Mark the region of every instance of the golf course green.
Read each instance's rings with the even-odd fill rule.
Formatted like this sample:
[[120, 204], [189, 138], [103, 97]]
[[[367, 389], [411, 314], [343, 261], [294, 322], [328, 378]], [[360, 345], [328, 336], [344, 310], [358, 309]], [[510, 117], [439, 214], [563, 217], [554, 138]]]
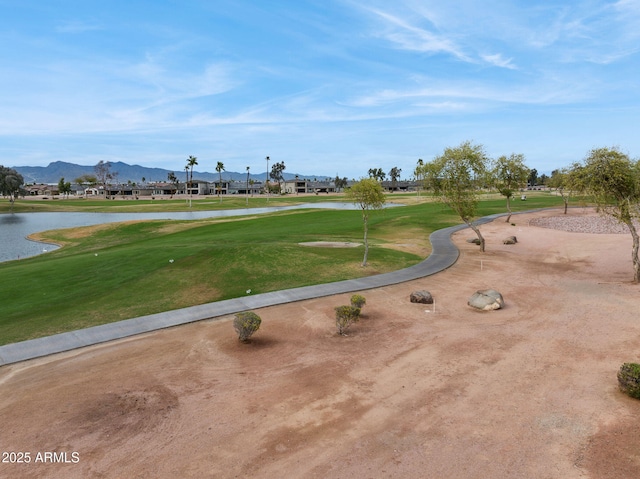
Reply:
[[[44, 255], [0, 264], [3, 313], [0, 318], [0, 345], [144, 315], [247, 295], [366, 276], [401, 269], [422, 261], [429, 253], [428, 236], [435, 230], [460, 223], [460, 219], [444, 206], [427, 198], [397, 194], [388, 195], [387, 202], [401, 202], [406, 206], [371, 212], [369, 219], [369, 258], [367, 267], [361, 267], [363, 248], [300, 247], [304, 242], [363, 242], [363, 222], [360, 210], [327, 210], [305, 209], [254, 216], [242, 216], [189, 221], [141, 221], [44, 232], [39, 237], [65, 246]], [[15, 211], [180, 211], [188, 208], [184, 201], [89, 201], [73, 199], [45, 201], [16, 201]], [[562, 199], [545, 191], [528, 195], [527, 202], [513, 202], [513, 210], [561, 206]], [[192, 209], [245, 208], [245, 198], [219, 200], [212, 198], [194, 200]], [[491, 195], [479, 203], [479, 216], [506, 211], [504, 198]], [[270, 205], [327, 201], [326, 197], [272, 198]], [[266, 198], [251, 198], [250, 207], [266, 206]], [[340, 196], [332, 196], [331, 200], [344, 201]], [[0, 212], [8, 212], [4, 204]]]

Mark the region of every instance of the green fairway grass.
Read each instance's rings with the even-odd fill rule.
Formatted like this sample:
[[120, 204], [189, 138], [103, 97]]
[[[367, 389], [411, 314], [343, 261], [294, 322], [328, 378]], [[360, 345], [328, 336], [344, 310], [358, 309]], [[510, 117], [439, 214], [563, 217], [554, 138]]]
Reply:
[[[417, 200], [416, 195], [393, 194], [387, 200], [403, 202], [408, 205], [371, 213], [369, 221], [370, 263], [365, 269], [361, 267], [363, 248], [329, 248], [300, 246], [299, 243], [317, 241], [362, 242], [363, 226], [360, 211], [306, 209], [259, 216], [187, 221], [159, 221], [137, 222], [47, 232], [43, 237], [65, 245], [60, 249], [36, 257], [0, 264], [2, 311], [0, 318], [0, 345], [149, 314], [247, 295], [366, 276], [401, 269], [415, 264], [427, 257], [397, 246], [412, 241], [427, 245], [430, 232], [461, 222], [449, 209], [436, 202]], [[528, 196], [527, 202], [513, 201], [513, 211], [542, 207], [561, 206], [561, 198], [545, 193]], [[505, 212], [504, 198], [481, 201], [480, 215]], [[98, 211], [123, 211], [117, 203], [139, 204], [135, 201], [112, 202], [101, 200], [90, 206]], [[193, 201], [194, 208], [208, 209], [198, 201]], [[223, 205], [233, 207], [233, 203], [225, 198]], [[245, 207], [244, 198], [235, 207]], [[207, 206], [219, 205], [215, 200]]]
[[254, 208], [270, 206], [281, 206], [304, 203], [312, 203], [338, 201], [344, 201], [343, 195], [320, 195], [291, 195], [273, 196], [257, 195], [249, 198], [239, 195], [224, 196], [221, 202], [217, 196], [194, 197], [189, 208], [189, 201], [183, 197], [179, 198], [164, 198], [124, 199], [120, 198], [113, 200], [85, 198], [81, 197], [46, 199], [36, 197], [16, 200], [12, 209], [9, 201], [0, 202], [0, 213], [15, 212], [77, 211], [88, 212], [156, 212], [179, 211], [203, 211], [226, 209]]

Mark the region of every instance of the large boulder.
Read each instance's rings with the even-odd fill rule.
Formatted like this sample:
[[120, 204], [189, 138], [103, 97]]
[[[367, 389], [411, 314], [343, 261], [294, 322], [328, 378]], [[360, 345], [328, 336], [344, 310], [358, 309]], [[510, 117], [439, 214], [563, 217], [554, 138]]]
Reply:
[[501, 309], [504, 305], [504, 300], [502, 296], [498, 291], [491, 289], [480, 290], [473, 294], [469, 300], [468, 305], [480, 310], [487, 311]]
[[517, 243], [517, 239], [516, 236], [510, 236], [503, 240], [503, 244], [508, 245], [512, 245]]
[[423, 290], [419, 291], [411, 292], [410, 298], [410, 302], [412, 303], [433, 304], [434, 300], [430, 292], [428, 291]]

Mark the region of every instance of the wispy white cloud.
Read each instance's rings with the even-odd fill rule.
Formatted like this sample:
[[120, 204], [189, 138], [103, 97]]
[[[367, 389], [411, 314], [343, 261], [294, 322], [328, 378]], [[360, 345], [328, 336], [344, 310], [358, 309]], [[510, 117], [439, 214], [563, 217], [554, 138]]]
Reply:
[[513, 63], [512, 58], [505, 58], [499, 53], [497, 54], [480, 54], [481, 58], [486, 62], [492, 65], [502, 68], [513, 69], [517, 69], [517, 66]]
[[89, 22], [85, 22], [77, 20], [72, 20], [60, 24], [56, 26], [55, 30], [57, 33], [72, 34], [77, 34], [92, 31], [102, 30], [104, 28], [97, 23]]
[[[141, 0], [146, 10], [103, 2], [100, 8], [27, 7], [32, 15], [0, 18], [0, 92], [0, 121], [1, 153], [11, 158], [66, 159], [82, 157], [119, 160], [147, 158], [150, 163], [166, 158], [211, 151], [226, 158], [277, 156], [281, 159], [323, 157], [342, 173], [352, 157], [366, 157], [368, 161], [395, 162], [400, 154], [429, 156], [422, 150], [427, 133], [432, 135], [428, 142], [438, 148], [467, 137], [485, 141], [524, 143], [542, 150], [540, 138], [545, 135], [563, 137], [540, 155], [552, 158], [567, 142], [561, 130], [574, 127], [576, 144], [588, 137], [576, 125], [597, 130], [626, 146], [621, 133], [632, 129], [610, 111], [622, 104], [636, 111], [638, 84], [633, 68], [640, 40], [640, 0], [558, 0], [543, 2], [504, 0], [490, 2], [426, 0], [338, 0], [331, 2], [293, 2], [265, 7], [256, 0], [237, 0], [184, 5], [176, 16], [169, 7], [159, 8], [150, 0]], [[532, 128], [539, 132], [537, 140], [528, 134]], [[525, 146], [512, 146], [526, 154]]]
[[638, 40], [640, 36], [640, 2], [636, 0], [622, 0], [612, 3], [599, 2], [590, 0], [581, 2], [544, 6], [534, 4], [524, 9], [522, 15], [514, 20], [519, 27], [524, 44], [546, 55], [549, 62], [576, 63], [585, 62], [606, 65], [634, 54], [639, 51]]
[[214, 95], [227, 92], [239, 86], [242, 82], [235, 73], [235, 67], [228, 62], [209, 63], [201, 72], [182, 72], [163, 66], [148, 56], [146, 61], [127, 67], [123, 73], [124, 80], [128, 75], [130, 79], [155, 88], [150, 96], [154, 99], [153, 105]]
[[[481, 65], [487, 65], [500, 68], [516, 69], [513, 58], [505, 58], [504, 53], [497, 53], [487, 54], [480, 51], [484, 42], [478, 42], [478, 36], [473, 25], [461, 24], [459, 20], [447, 17], [447, 15], [455, 15], [459, 18], [459, 9], [451, 10], [440, 7], [437, 12], [427, 5], [411, 3], [407, 5], [409, 12], [399, 13], [387, 11], [377, 8], [365, 8], [368, 12], [374, 15], [379, 21], [378, 25], [372, 28], [374, 35], [386, 40], [397, 49], [434, 55], [439, 54], [449, 55], [465, 63]], [[496, 46], [491, 47], [495, 50]]]
[[[619, 0], [613, 4], [612, 7], [615, 11], [624, 16], [628, 21], [632, 21], [636, 23], [640, 20], [640, 0]], [[627, 16], [629, 15], [633, 16], [630, 18]]]
[[366, 94], [356, 95], [347, 103], [351, 106], [361, 108], [375, 108], [385, 105], [395, 105], [399, 108], [405, 108], [407, 104], [420, 105], [455, 105], [456, 110], [490, 110], [501, 105], [559, 105], [584, 100], [590, 97], [593, 93], [577, 82], [572, 82], [565, 78], [543, 77], [532, 83], [517, 85], [487, 83], [465, 80], [446, 81], [429, 79], [422, 80], [429, 86], [408, 87], [404, 89], [383, 89]]
[[471, 60], [467, 56], [452, 39], [446, 37], [423, 28], [412, 25], [407, 21], [399, 17], [377, 9], [370, 9], [369, 11], [377, 16], [387, 24], [387, 28], [378, 34], [402, 49], [434, 54], [437, 53], [444, 53], [452, 55], [459, 59], [467, 61]]
[[148, 55], [142, 62], [134, 63], [114, 58], [101, 58], [89, 63], [82, 61], [55, 61], [39, 66], [40, 75], [33, 75], [31, 71], [4, 71], [5, 78], [14, 77], [13, 83], [20, 82], [22, 87], [12, 98], [5, 97], [0, 102], [6, 114], [0, 118], [0, 134], [12, 134], [25, 135], [40, 131], [80, 133], [106, 131], [122, 132], [176, 126], [201, 110], [210, 106], [215, 96], [232, 91], [244, 82], [234, 65], [226, 61], [209, 63], [197, 70], [180, 71], [169, 65], [164, 64], [152, 55]]

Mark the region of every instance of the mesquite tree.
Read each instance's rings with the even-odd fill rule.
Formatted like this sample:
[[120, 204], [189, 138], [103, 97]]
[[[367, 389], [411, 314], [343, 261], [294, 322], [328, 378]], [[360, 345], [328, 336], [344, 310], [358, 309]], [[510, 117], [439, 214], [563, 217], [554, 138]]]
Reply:
[[443, 153], [428, 164], [424, 164], [424, 170], [434, 191], [441, 201], [455, 211], [459, 216], [477, 235], [480, 243], [480, 251], [485, 252], [485, 241], [480, 231], [473, 221], [477, 214], [478, 192], [487, 180], [487, 168], [488, 158], [482, 145], [475, 145], [467, 141], [454, 148], [446, 148]]
[[385, 203], [386, 199], [381, 185], [375, 178], [363, 178], [346, 190], [346, 198], [361, 209], [364, 226], [364, 242], [365, 250], [362, 265], [363, 267], [367, 265], [368, 251], [368, 221], [370, 209], [381, 209]]
[[511, 205], [511, 199], [514, 193], [520, 188], [525, 187], [530, 173], [529, 169], [525, 164], [524, 155], [520, 154], [512, 154], [508, 157], [502, 156], [494, 162], [491, 174], [491, 178], [493, 183], [501, 195], [506, 197], [507, 215], [506, 222], [510, 222], [512, 214]]
[[591, 197], [600, 211], [614, 218], [628, 227], [633, 239], [632, 250], [632, 260], [634, 272], [634, 283], [640, 282], [640, 263], [638, 255], [640, 239], [634, 220], [640, 218], [640, 161], [633, 161], [625, 154], [616, 148], [598, 148], [590, 151], [583, 163], [573, 165], [571, 174], [575, 188]]

